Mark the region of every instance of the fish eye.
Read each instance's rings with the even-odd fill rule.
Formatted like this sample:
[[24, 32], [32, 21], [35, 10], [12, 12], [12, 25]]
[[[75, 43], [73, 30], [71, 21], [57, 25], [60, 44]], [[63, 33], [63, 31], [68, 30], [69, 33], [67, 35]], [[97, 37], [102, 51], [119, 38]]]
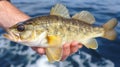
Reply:
[[22, 24], [21, 24], [17, 26], [17, 30], [21, 32], [25, 30], [25, 26]]

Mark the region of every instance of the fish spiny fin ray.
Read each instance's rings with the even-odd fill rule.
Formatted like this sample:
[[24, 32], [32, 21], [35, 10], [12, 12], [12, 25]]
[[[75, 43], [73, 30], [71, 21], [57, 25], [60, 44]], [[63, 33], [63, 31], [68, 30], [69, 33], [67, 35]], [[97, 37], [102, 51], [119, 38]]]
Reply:
[[50, 15], [55, 15], [67, 18], [71, 18], [70, 17], [68, 9], [63, 5], [61, 4], [57, 4], [53, 7], [52, 8], [50, 12]]
[[46, 54], [48, 58], [49, 61], [52, 62], [56, 61], [60, 61], [62, 56], [62, 48], [61, 44], [62, 46], [61, 42], [61, 38], [57, 36], [48, 36], [47, 39], [48, 39], [48, 43], [50, 47], [48, 48], [46, 48]]
[[98, 44], [96, 40], [97, 39], [90, 39], [86, 40], [86, 42], [84, 44], [87, 48], [96, 49], [98, 48]]
[[81, 21], [83, 21], [87, 23], [92, 24], [95, 22], [95, 18], [94, 17], [90, 12], [86, 11], [82, 11], [79, 13], [77, 13], [71, 17], [74, 19], [77, 19]]

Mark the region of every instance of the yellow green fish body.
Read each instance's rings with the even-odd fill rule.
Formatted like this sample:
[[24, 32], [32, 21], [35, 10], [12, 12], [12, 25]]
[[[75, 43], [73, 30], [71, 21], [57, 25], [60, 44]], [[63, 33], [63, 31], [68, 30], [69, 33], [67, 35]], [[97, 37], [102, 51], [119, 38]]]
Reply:
[[4, 34], [5, 37], [13, 41], [21, 43], [28, 46], [43, 47], [47, 48], [46, 49], [46, 53], [49, 60], [50, 61], [60, 61], [62, 54], [62, 45], [66, 42], [70, 42], [74, 40], [79, 42], [86, 46], [87, 48], [96, 49], [97, 49], [98, 45], [96, 40], [94, 38], [98, 37], [102, 37], [106, 38], [110, 40], [114, 40], [116, 36], [116, 33], [113, 28], [116, 26], [117, 22], [117, 20], [113, 18], [114, 19], [112, 19], [102, 26], [94, 26], [93, 24], [95, 21], [95, 19], [93, 15], [87, 11], [81, 11], [81, 12], [76, 14], [71, 17], [69, 15], [68, 11], [65, 6], [64, 6], [61, 4], [57, 4], [57, 5], [53, 7], [51, 11], [49, 16], [44, 16], [33, 18], [29, 20], [22, 22], [19, 23], [11, 27], [7, 30], [8, 32], [8, 34]]
[[[61, 17], [59, 16], [51, 15], [49, 16], [43, 16], [28, 20], [24, 22], [22, 22], [16, 26], [22, 26], [22, 24], [25, 28], [26, 29], [27, 29], [33, 32], [35, 31], [35, 32], [38, 37], [41, 33], [46, 32], [47, 34], [47, 36], [57, 36], [62, 39], [63, 44], [65, 42], [69, 42], [74, 41], [72, 40], [78, 41], [84, 44], [84, 40], [85, 41], [92, 38], [96, 37], [100, 37], [104, 36], [105, 31], [103, 27], [99, 26], [94, 26], [90, 24], [84, 22], [76, 19], [70, 19]], [[26, 33], [25, 35], [23, 30], [22, 34], [24, 35], [21, 35], [21, 39], [26, 39], [26, 40], [28, 39], [26, 35]], [[17, 28], [12, 27], [15, 29]], [[50, 45], [46, 46], [49, 47], [49, 46]], [[43, 46], [44, 48], [44, 45]]]

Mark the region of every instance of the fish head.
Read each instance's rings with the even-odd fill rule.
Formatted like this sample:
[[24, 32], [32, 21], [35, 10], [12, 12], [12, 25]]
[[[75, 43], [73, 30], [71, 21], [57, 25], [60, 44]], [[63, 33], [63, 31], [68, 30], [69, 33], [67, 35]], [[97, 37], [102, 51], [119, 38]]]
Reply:
[[5, 30], [8, 32], [4, 34], [4, 37], [12, 41], [17, 42], [21, 42], [19, 43], [23, 42], [21, 43], [26, 42], [34, 42], [38, 39], [44, 39], [47, 35], [43, 33], [43, 30], [41, 29], [37, 30], [39, 29], [35, 28], [36, 27], [32, 24], [27, 24], [19, 23]]

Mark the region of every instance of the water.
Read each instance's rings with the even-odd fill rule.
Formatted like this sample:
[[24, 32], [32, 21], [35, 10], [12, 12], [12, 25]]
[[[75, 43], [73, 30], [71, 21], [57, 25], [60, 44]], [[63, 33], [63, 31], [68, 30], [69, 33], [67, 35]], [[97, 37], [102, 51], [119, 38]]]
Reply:
[[[105, 39], [101, 38], [97, 38], [98, 44], [99, 42], [99, 47], [96, 51], [88, 49], [84, 47], [78, 51], [78, 52], [71, 56], [63, 62], [51, 64], [47, 62], [47, 58], [45, 56], [41, 56], [39, 55], [34, 51], [30, 48], [26, 46], [21, 45], [10, 41], [0, 36], [0, 67], [120, 67], [120, 33], [119, 28], [120, 30], [120, 24], [118, 24], [116, 28], [118, 35], [117, 39], [114, 41], [109, 41]], [[32, 17], [44, 15], [49, 15], [50, 10], [53, 5], [57, 3], [61, 3], [67, 6], [68, 10], [69, 8], [70, 15], [73, 15], [78, 12], [82, 10], [86, 10], [91, 12], [95, 17], [97, 22], [95, 23], [101, 25], [105, 23], [108, 20], [114, 17], [116, 17], [120, 22], [120, 8], [120, 1], [118, 0], [111, 0], [113, 1], [107, 0], [72, 0], [74, 1], [66, 0], [12, 0], [12, 3], [22, 11]], [[1, 36], [3, 32], [5, 31], [1, 29], [0, 29]]]

